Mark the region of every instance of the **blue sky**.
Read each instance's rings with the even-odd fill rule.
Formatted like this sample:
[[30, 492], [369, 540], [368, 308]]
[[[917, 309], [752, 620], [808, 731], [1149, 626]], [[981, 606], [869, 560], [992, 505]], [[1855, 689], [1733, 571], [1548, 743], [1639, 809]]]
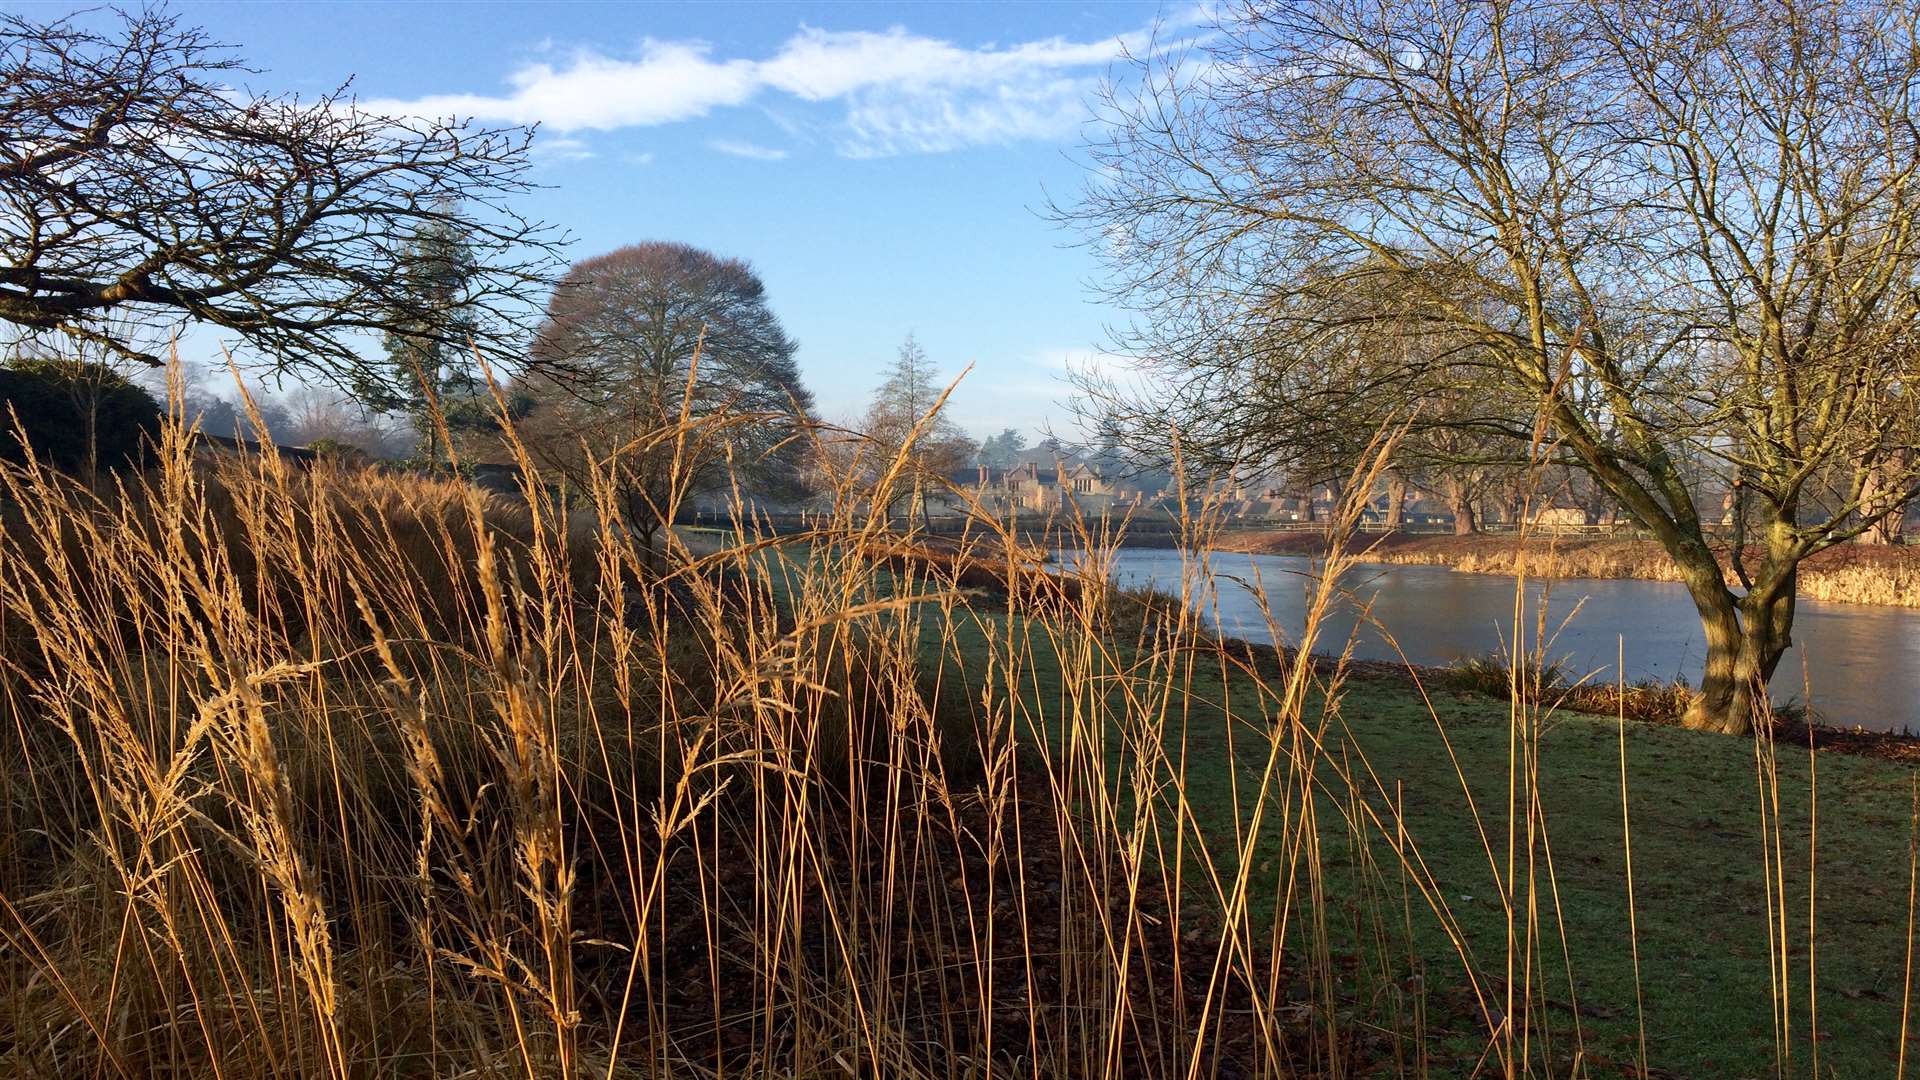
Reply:
[[[317, 92], [352, 76], [358, 97], [381, 108], [541, 125], [537, 193], [525, 202], [527, 213], [563, 227], [577, 238], [569, 256], [584, 258], [636, 240], [671, 238], [751, 260], [766, 281], [772, 303], [802, 347], [798, 359], [827, 419], [856, 416], [903, 337], [911, 330], [946, 373], [976, 364], [953, 404], [953, 417], [977, 434], [1065, 421], [1063, 364], [1095, 352], [1118, 313], [1097, 304], [1085, 284], [1097, 268], [1073, 235], [1038, 215], [1049, 193], [1070, 197], [1082, 180], [1073, 156], [1092, 96], [1125, 41], [1138, 46], [1157, 19], [1178, 22], [1178, 10], [1155, 3], [185, 3], [174, 8], [264, 70], [251, 81], [256, 90]], [[60, 7], [14, 4], [12, 10], [54, 14]]]

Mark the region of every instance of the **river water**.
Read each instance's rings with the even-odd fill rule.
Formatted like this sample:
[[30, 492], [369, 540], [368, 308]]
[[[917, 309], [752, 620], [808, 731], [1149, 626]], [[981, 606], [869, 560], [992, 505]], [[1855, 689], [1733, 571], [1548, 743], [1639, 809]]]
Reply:
[[[1775, 681], [1775, 699], [1809, 699], [1827, 721], [1877, 730], [1920, 729], [1920, 609], [1800, 601], [1794, 627], [1795, 647], [1785, 655]], [[1371, 618], [1388, 632], [1411, 663], [1438, 666], [1478, 654], [1507, 654], [1514, 636], [1514, 581], [1511, 577], [1460, 573], [1441, 567], [1361, 564], [1348, 574], [1354, 601], [1343, 605], [1321, 628], [1321, 651], [1337, 652], [1351, 634], [1357, 634], [1356, 657], [1392, 661], [1400, 657], [1376, 628], [1361, 622], [1357, 604], [1370, 600]], [[1535, 645], [1535, 615], [1544, 597], [1551, 643], [1546, 653], [1573, 672], [1612, 682], [1618, 648], [1624, 643], [1626, 678], [1698, 679], [1704, 651], [1702, 628], [1686, 591], [1675, 582], [1573, 579], [1548, 584], [1529, 582], [1522, 649]], [[1214, 587], [1190, 595], [1223, 634], [1252, 641], [1270, 641], [1268, 624], [1253, 590], [1261, 589], [1284, 642], [1298, 641], [1315, 563], [1307, 557], [1214, 553], [1205, 558]], [[1112, 553], [1114, 578], [1125, 585], [1149, 583], [1175, 593], [1184, 577], [1181, 551], [1124, 547]], [[1058, 561], [1073, 566], [1083, 553], [1063, 550]]]

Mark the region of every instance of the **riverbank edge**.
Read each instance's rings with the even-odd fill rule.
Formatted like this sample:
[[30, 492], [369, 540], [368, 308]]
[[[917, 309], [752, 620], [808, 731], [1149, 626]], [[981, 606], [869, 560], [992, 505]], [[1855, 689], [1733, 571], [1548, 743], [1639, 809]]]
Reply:
[[[1451, 536], [1390, 533], [1376, 537], [1360, 536], [1348, 550], [1351, 557], [1374, 564], [1444, 566], [1457, 572], [1518, 577], [1523, 565], [1529, 578], [1680, 581], [1678, 568], [1654, 540], [1633, 539], [1537, 538], [1524, 539], [1489, 535]], [[1920, 609], [1920, 547], [1842, 544], [1811, 556], [1801, 564], [1799, 598], [1823, 602]], [[1325, 533], [1222, 530], [1207, 537], [1212, 550], [1237, 553], [1310, 556], [1325, 555], [1332, 540]], [[1128, 546], [1157, 547], [1178, 546], [1170, 543], [1141, 543]], [[1723, 567], [1731, 556], [1722, 553]]]
[[[1875, 731], [1826, 723], [1814, 716], [1776, 715], [1768, 731], [1754, 734], [1771, 736], [1773, 743], [1920, 765], [1920, 735], [1907, 731]], [[1376, 682], [1400, 683], [1423, 697], [1446, 694], [1505, 703], [1506, 697], [1457, 686], [1454, 667], [1336, 657], [1314, 652], [1310, 658], [1317, 674]], [[1299, 653], [1285, 646], [1225, 636], [1217, 638], [1222, 648], [1248, 665], [1291, 665]], [[1553, 710], [1595, 717], [1616, 716], [1615, 709], [1590, 707], [1578, 696], [1571, 695], [1553, 704]], [[1656, 719], [1628, 714], [1628, 723], [1685, 730], [1676, 719]]]
[[[878, 559], [897, 569], [913, 564], [947, 575], [959, 586], [1004, 594], [1009, 588], [1040, 588], [1066, 599], [1078, 600], [1083, 581], [1052, 574], [1034, 575], [1032, 568], [958, 549], [957, 545], [921, 542], [882, 546]], [[1776, 743], [1920, 764], [1920, 736], [1906, 731], [1876, 731], [1824, 723], [1811, 714], [1776, 716], [1768, 733]], [[1458, 688], [1457, 667], [1335, 657], [1317, 653], [1310, 656], [1317, 672], [1375, 681], [1397, 681], [1424, 695], [1434, 693], [1469, 694], [1488, 700], [1504, 700], [1496, 695]], [[1277, 643], [1257, 643], [1243, 638], [1206, 634], [1225, 651], [1250, 666], [1292, 664], [1299, 652]], [[1554, 707], [1590, 716], [1615, 716], [1620, 700], [1606, 685], [1566, 689]], [[1110, 585], [1118, 594], [1136, 599], [1145, 615], [1177, 598], [1157, 590], [1127, 589]], [[1627, 709], [1627, 718], [1636, 724], [1680, 728], [1677, 709], [1670, 718], [1655, 717]], [[1627, 694], [1652, 690], [1657, 696], [1672, 687], [1627, 686]]]

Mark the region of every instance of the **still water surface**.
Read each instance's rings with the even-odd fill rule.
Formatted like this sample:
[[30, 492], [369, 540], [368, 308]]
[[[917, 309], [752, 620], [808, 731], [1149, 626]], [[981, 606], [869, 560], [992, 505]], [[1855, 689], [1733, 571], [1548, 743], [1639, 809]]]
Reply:
[[[1782, 660], [1775, 697], [1803, 698], [1803, 662], [1815, 707], [1829, 721], [1881, 730], [1920, 729], [1920, 609], [1800, 602], [1794, 629], [1795, 646]], [[1584, 579], [1530, 584], [1523, 647], [1532, 648], [1536, 606], [1546, 597], [1549, 631], [1559, 627], [1548, 654], [1574, 671], [1612, 682], [1618, 647], [1624, 639], [1626, 678], [1698, 679], [1704, 648], [1701, 626], [1689, 597], [1677, 582]], [[1372, 601], [1372, 618], [1389, 631], [1409, 661], [1421, 665], [1443, 665], [1473, 655], [1506, 652], [1514, 636], [1514, 578], [1460, 573], [1444, 567], [1360, 565], [1349, 574], [1355, 599]], [[1269, 629], [1252, 589], [1262, 588], [1284, 641], [1296, 641], [1303, 625], [1306, 596], [1316, 564], [1305, 557], [1214, 553], [1206, 557], [1215, 587], [1192, 596], [1222, 633], [1252, 641], [1269, 641]], [[1123, 584], [1150, 583], [1177, 592], [1183, 579], [1182, 553], [1173, 550], [1125, 548], [1113, 553], [1113, 575]], [[1360, 621], [1355, 604], [1347, 604], [1320, 629], [1324, 649], [1337, 650]], [[1373, 626], [1359, 625], [1355, 656], [1391, 662], [1399, 657]], [[1059, 552], [1059, 562], [1073, 566], [1081, 552]]]

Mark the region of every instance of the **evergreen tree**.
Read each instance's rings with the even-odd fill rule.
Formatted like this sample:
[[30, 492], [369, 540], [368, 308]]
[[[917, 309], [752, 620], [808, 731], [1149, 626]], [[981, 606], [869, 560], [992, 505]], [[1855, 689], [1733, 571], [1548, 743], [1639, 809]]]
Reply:
[[379, 411], [401, 411], [411, 418], [420, 439], [421, 454], [430, 466], [438, 464], [444, 450], [432, 412], [438, 408], [450, 435], [490, 430], [495, 424], [491, 399], [473, 364], [469, 342], [478, 335], [477, 313], [470, 301], [470, 288], [478, 269], [471, 246], [451, 222], [454, 214], [422, 226], [408, 243], [401, 290], [403, 300], [383, 341], [388, 362], [384, 383], [363, 387], [360, 396]]
[[25, 463], [30, 453], [42, 463], [93, 482], [100, 469], [143, 468], [160, 433], [164, 413], [149, 393], [102, 364], [64, 359], [18, 358], [0, 368], [0, 461]]
[[929, 484], [941, 482], [973, 459], [977, 446], [950, 418], [933, 414], [942, 390], [936, 379], [936, 369], [911, 333], [903, 344], [870, 403], [866, 424], [867, 434], [876, 446], [875, 468], [882, 471], [904, 452], [907, 456], [906, 485], [890, 493], [889, 512], [894, 501], [910, 495], [925, 514], [924, 490]]
[[1002, 432], [985, 440], [981, 445], [978, 457], [981, 464], [994, 468], [1004, 469], [1012, 466], [1027, 445], [1024, 435], [1012, 428], [1004, 428]]

